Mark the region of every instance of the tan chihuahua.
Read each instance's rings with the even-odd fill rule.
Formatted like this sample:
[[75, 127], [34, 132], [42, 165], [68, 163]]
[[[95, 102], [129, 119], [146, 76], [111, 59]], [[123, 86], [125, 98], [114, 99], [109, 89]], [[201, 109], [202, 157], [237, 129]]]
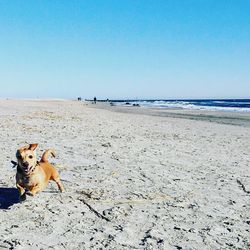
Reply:
[[39, 144], [29, 144], [17, 150], [16, 154], [17, 160], [16, 186], [17, 186], [19, 193], [21, 198], [27, 194], [32, 196], [46, 188], [50, 179], [56, 182], [60, 191], [63, 192], [64, 188], [60, 180], [60, 177], [57, 171], [48, 161], [48, 156], [51, 155], [55, 158], [55, 153], [53, 149], [49, 149], [44, 152], [40, 161], [38, 163], [36, 156], [35, 150]]

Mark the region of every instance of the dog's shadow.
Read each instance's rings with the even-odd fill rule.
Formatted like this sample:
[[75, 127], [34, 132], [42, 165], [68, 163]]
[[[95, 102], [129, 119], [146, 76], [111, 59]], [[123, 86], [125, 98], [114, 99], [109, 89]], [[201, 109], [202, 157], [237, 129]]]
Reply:
[[17, 203], [19, 203], [19, 193], [17, 189], [15, 188], [0, 187], [0, 209], [8, 209], [13, 205]]

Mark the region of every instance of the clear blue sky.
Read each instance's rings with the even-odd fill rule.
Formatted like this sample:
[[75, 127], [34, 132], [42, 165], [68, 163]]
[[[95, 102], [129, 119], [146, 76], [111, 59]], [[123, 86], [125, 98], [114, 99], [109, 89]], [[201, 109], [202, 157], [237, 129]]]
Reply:
[[91, 99], [94, 95], [100, 98], [242, 98], [250, 98], [250, 0], [77, 0], [0, 0], [0, 97], [48, 97], [71, 98], [79, 96]]

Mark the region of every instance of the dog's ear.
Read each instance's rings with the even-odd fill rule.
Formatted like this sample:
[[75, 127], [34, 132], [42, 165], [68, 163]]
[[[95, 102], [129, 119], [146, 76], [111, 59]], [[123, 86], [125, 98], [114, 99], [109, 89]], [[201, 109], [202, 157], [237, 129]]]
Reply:
[[33, 151], [37, 148], [38, 144], [29, 144], [29, 148], [28, 149]]
[[30, 145], [26, 145], [22, 147], [17, 151], [21, 152], [29, 149]]
[[21, 154], [20, 150], [17, 150], [16, 155], [17, 160], [18, 159], [21, 158]]

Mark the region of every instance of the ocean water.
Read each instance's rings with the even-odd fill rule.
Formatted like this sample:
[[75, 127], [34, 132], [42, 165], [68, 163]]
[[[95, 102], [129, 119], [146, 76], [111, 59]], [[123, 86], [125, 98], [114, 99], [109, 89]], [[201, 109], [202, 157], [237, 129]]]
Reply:
[[226, 111], [245, 112], [250, 112], [250, 99], [202, 99], [198, 100], [194, 99], [196, 100], [113, 100], [111, 101], [115, 104], [113, 105], [133, 106], [138, 105], [142, 107], [157, 108], [165, 109], [170, 108], [187, 109], [210, 110]]

